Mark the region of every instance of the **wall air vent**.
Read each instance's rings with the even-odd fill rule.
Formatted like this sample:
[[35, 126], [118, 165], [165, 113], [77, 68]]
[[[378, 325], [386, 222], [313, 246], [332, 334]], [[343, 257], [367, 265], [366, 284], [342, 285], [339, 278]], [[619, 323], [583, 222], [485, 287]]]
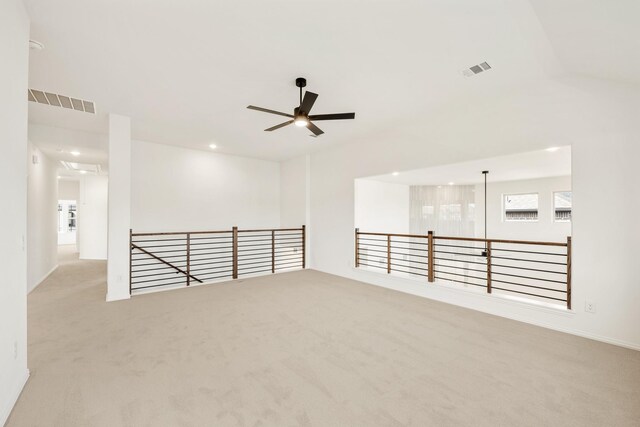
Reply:
[[482, 62], [481, 64], [475, 65], [463, 70], [462, 69], [462, 74], [466, 77], [471, 77], [478, 74], [491, 69], [492, 67], [486, 62]]
[[71, 97], [33, 89], [28, 89], [28, 100], [32, 102], [79, 111], [94, 114], [96, 113], [95, 105], [94, 102]]

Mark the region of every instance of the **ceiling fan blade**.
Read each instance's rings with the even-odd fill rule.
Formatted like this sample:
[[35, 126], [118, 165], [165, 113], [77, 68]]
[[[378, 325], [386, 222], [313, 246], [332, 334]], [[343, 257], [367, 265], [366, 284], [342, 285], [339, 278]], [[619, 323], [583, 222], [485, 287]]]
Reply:
[[321, 120], [335, 120], [350, 119], [354, 119], [355, 117], [355, 113], [336, 113], [332, 114], [328, 114], [314, 115], [309, 116], [309, 119], [314, 121]]
[[315, 136], [318, 136], [324, 133], [321, 129], [316, 126], [311, 122], [310, 121], [307, 125], [307, 128], [313, 132]]
[[294, 116], [290, 114], [276, 111], [259, 107], [253, 106], [254, 105], [250, 105], [246, 108], [254, 110], [283, 116], [291, 118], [295, 117]]
[[309, 113], [315, 102], [318, 96], [317, 94], [307, 91], [305, 94], [300, 107], [300, 113], [306, 114], [310, 114]]
[[285, 126], [292, 124], [294, 121], [295, 120], [290, 120], [285, 122], [267, 129], [264, 130], [267, 131], [271, 131], [276, 130]]

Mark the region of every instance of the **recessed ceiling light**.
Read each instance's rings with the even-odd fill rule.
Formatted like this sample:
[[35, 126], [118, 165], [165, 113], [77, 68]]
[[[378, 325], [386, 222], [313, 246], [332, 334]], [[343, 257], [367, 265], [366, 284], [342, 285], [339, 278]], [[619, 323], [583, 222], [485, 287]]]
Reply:
[[79, 173], [81, 174], [85, 174], [88, 172], [85, 170], [80, 170]]
[[60, 179], [62, 177], [58, 175], [57, 178]]
[[209, 144], [209, 148], [212, 149], [216, 149], [217, 147], [217, 145], [215, 144]]
[[395, 171], [391, 174], [394, 176], [398, 176], [399, 174], [399, 172]]
[[454, 182], [449, 182], [448, 185], [452, 186], [453, 184], [454, 186]]
[[545, 150], [549, 152], [554, 152], [559, 150], [560, 147], [550, 147]]
[[70, 152], [70, 154], [74, 156], [79, 156], [80, 154], [80, 152], [78, 151], [74, 151], [76, 150]]

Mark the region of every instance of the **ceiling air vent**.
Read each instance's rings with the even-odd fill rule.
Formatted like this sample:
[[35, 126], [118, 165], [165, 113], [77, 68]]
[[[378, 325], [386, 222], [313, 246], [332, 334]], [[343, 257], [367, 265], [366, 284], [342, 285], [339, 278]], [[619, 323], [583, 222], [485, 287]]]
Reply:
[[483, 63], [469, 67], [468, 69], [463, 69], [462, 74], [466, 77], [470, 77], [483, 72], [491, 69], [491, 67], [487, 62], [483, 62]]
[[28, 100], [34, 102], [62, 108], [85, 112], [92, 114], [96, 113], [95, 105], [93, 102], [57, 94], [33, 89], [28, 89]]

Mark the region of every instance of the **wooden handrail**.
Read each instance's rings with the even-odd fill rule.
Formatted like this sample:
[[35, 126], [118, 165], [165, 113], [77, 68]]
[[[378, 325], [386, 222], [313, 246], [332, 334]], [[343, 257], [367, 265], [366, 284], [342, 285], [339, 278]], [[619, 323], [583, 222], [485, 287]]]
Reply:
[[196, 231], [174, 232], [150, 232], [136, 233], [132, 233], [132, 236], [136, 237], [139, 236], [152, 236], [171, 235], [175, 235], [198, 234], [214, 234], [231, 233], [231, 230], [218, 230], [214, 231]]
[[[214, 230], [210, 231], [191, 231], [169, 232], [153, 232], [131, 233], [132, 237], [143, 236], [151, 236], [174, 235], [201, 234], [222, 234], [227, 233], [231, 234], [233, 230]], [[302, 228], [271, 228], [267, 229], [250, 229], [244, 230], [238, 229], [238, 233], [253, 232], [259, 232], [282, 231], [302, 231]]]
[[389, 235], [391, 236], [398, 237], [410, 237], [423, 238], [427, 238], [427, 236], [425, 235], [417, 235], [407, 234], [387, 233], [369, 232], [365, 232], [357, 231], [357, 234], [372, 235], [385, 236], [385, 237]]
[[191, 275], [185, 271], [163, 259], [144, 249], [132, 243], [130, 247], [137, 249], [142, 252], [155, 259], [167, 265], [181, 273], [203, 284], [202, 280], [198, 279], [198, 278]]
[[[568, 243], [562, 242], [530, 241], [522, 240], [491, 239], [444, 236], [433, 235], [433, 238], [440, 240], [468, 241], [477, 242], [488, 242], [510, 244], [536, 245], [551, 246], [566, 247]], [[357, 234], [362, 235], [390, 236], [395, 237], [422, 238], [428, 238], [428, 236], [424, 235], [390, 233], [366, 232], [357, 231]]]
[[258, 229], [238, 230], [239, 233], [246, 232], [260, 232], [281, 231], [302, 231], [302, 228], [270, 228], [268, 229]]

